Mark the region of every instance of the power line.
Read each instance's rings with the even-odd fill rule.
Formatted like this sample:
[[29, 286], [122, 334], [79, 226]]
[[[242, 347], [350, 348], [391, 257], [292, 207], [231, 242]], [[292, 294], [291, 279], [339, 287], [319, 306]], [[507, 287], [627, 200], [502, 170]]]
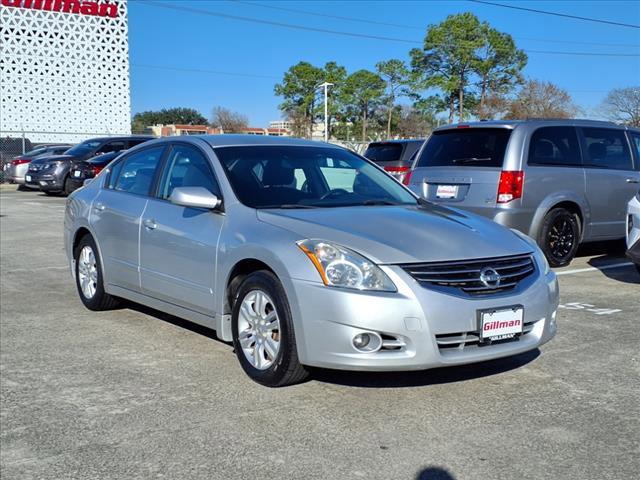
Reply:
[[[304, 15], [348, 21], [379, 26], [387, 26], [412, 30], [425, 31], [425, 27], [404, 24], [383, 22], [353, 17], [328, 14], [299, 9], [277, 6], [260, 2], [254, 2], [242, 0], [228, 0], [228, 1], [245, 5], [274, 10], [295, 13]], [[561, 43], [581, 45], [640, 48], [640, 44], [607, 43], [570, 40], [514, 36], [515, 38], [530, 41], [548, 43]], [[204, 2], [215, 2], [220, 0], [198, 0]], [[177, 0], [155, 0], [158, 1], [174, 2]]]
[[[158, 3], [152, 0], [139, 0], [138, 3], [149, 6], [162, 8], [229, 19], [253, 23], [275, 26], [292, 29], [359, 38], [387, 41], [398, 42], [415, 45], [422, 45], [423, 43], [419, 41], [389, 37], [356, 33], [312, 27], [303, 25], [279, 22], [229, 14], [185, 6], [181, 6]], [[601, 53], [593, 52], [577, 52], [523, 49], [526, 53], [574, 56], [624, 57], [640, 57], [640, 54], [634, 53], [623, 53], [605, 52]]]
[[206, 69], [193, 68], [169, 66], [144, 64], [132, 63], [129, 66], [143, 68], [167, 70], [185, 72], [200, 73], [220, 75], [252, 78], [271, 79], [279, 80], [282, 78], [274, 76], [258, 74], [212, 70]]
[[623, 23], [593, 18], [560, 13], [529, 8], [492, 2], [483, 0], [466, 0], [470, 2], [517, 10], [548, 15], [555, 16], [592, 22], [632, 28], [640, 29], [640, 25]]

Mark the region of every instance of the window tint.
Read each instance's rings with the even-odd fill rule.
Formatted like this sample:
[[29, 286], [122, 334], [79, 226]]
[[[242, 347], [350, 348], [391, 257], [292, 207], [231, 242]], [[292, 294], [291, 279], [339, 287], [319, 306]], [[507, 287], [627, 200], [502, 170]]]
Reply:
[[631, 138], [631, 142], [634, 149], [635, 148], [637, 162], [636, 163], [636, 167], [638, 166], [638, 162], [640, 159], [640, 133], [631, 132], [630, 134]]
[[129, 148], [131, 148], [135, 146], [150, 140], [151, 139], [131, 139], [127, 141], [128, 147]]
[[402, 144], [398, 143], [371, 143], [364, 154], [365, 157], [375, 162], [382, 162], [397, 161], [401, 159], [403, 148]]
[[585, 167], [603, 168], [621, 170], [633, 170], [631, 157], [624, 131], [611, 129], [597, 128], [584, 128], [583, 131], [585, 142]]
[[581, 162], [577, 136], [576, 131], [574, 127], [544, 127], [536, 130], [532, 136], [529, 144], [528, 165], [565, 166], [581, 166]]
[[208, 161], [200, 151], [195, 148], [183, 145], [174, 145], [169, 156], [162, 180], [161, 179], [160, 197], [166, 199], [170, 197], [175, 187], [202, 187], [206, 189], [217, 196], [221, 196], [220, 191], [212, 172]]
[[428, 141], [419, 158], [417, 165], [419, 167], [441, 166], [502, 167], [507, 144], [512, 130], [504, 128], [458, 128], [434, 132]]
[[115, 141], [113, 142], [109, 142], [101, 147], [97, 150], [96, 154], [102, 154], [121, 151], [125, 149], [125, 141]]
[[119, 191], [143, 195], [148, 195], [158, 165], [163, 153], [164, 147], [156, 147], [137, 152], [130, 155], [114, 166], [109, 183], [109, 187]]

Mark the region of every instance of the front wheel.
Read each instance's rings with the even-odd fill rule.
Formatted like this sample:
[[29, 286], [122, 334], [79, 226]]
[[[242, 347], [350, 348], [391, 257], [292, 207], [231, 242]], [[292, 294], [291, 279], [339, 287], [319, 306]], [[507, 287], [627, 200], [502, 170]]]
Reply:
[[580, 224], [576, 215], [565, 208], [554, 208], [545, 217], [540, 236], [539, 243], [549, 263], [553, 267], [562, 267], [568, 265], [573, 259], [578, 249], [580, 238]]
[[292, 317], [284, 288], [276, 276], [268, 271], [258, 271], [247, 276], [241, 284], [234, 299], [232, 315], [232, 329], [234, 349], [241, 365], [246, 374], [256, 382], [269, 387], [279, 387], [299, 383], [308, 377], [308, 371], [299, 363]]
[[110, 295], [105, 292], [99, 254], [94, 241], [90, 235], [85, 235], [79, 242], [74, 251], [75, 269], [75, 277], [78, 293], [83, 304], [89, 309], [95, 311], [109, 310], [115, 308], [119, 303], [117, 298]]

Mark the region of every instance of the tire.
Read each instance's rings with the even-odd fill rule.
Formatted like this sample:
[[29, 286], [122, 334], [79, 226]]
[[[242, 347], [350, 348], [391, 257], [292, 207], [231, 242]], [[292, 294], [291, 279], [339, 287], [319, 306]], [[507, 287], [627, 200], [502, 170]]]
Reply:
[[[268, 271], [258, 271], [247, 276], [241, 283], [233, 300], [232, 319], [233, 343], [236, 355], [245, 373], [256, 382], [269, 387], [280, 387], [300, 383], [308, 377], [308, 372], [299, 362], [291, 312], [283, 286], [275, 275]], [[278, 346], [275, 355], [271, 354], [275, 350], [274, 345]], [[259, 321], [263, 321], [264, 325], [259, 327]]]
[[64, 181], [64, 195], [69, 196], [73, 191], [70, 178], [70, 177], [67, 176]]
[[[75, 280], [78, 293], [82, 302], [89, 310], [96, 311], [110, 310], [118, 306], [119, 299], [108, 294], [104, 290], [102, 269], [99, 254], [94, 239], [89, 235], [84, 235], [74, 250], [75, 270]], [[93, 295], [86, 294], [87, 290], [83, 290], [81, 275], [83, 278], [90, 277], [86, 284], [93, 284]], [[92, 257], [93, 268], [85, 268], [84, 261], [81, 257], [84, 253], [89, 255], [88, 259], [90, 263]]]
[[640, 273], [640, 264], [635, 264], [635, 267], [638, 273], [639, 275]]
[[562, 267], [570, 264], [576, 254], [580, 241], [581, 226], [577, 215], [564, 208], [555, 208], [547, 213], [544, 220], [538, 242], [548, 261], [552, 267]]
[[61, 193], [59, 191], [55, 191], [41, 190], [45, 195], [50, 196], [57, 196]]

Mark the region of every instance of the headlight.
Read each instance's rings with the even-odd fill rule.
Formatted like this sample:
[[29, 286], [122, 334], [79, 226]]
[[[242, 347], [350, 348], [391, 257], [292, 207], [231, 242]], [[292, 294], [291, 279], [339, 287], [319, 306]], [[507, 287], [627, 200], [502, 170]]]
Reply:
[[363, 290], [386, 291], [391, 292], [396, 291], [395, 285], [379, 267], [366, 258], [351, 250], [335, 244], [319, 240], [305, 240], [297, 243], [299, 247], [310, 259], [318, 271], [325, 285], [330, 286]]
[[535, 241], [530, 237], [515, 229], [511, 229], [512, 231], [532, 247], [534, 251], [534, 257], [537, 264], [539, 268], [543, 271], [544, 275], [548, 274], [550, 270], [549, 264], [544, 254]]

